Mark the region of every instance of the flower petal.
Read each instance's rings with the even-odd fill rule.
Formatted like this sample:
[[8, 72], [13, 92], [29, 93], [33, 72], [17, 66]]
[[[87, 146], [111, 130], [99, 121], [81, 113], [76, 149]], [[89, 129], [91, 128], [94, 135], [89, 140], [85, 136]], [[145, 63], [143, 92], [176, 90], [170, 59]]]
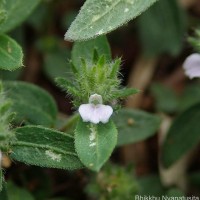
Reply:
[[109, 119], [111, 116], [113, 112], [113, 110], [111, 106], [105, 105], [99, 105], [98, 108], [98, 114], [100, 122], [105, 123], [106, 123], [110, 120]]
[[96, 124], [100, 123], [98, 122], [106, 123], [108, 122], [111, 115], [112, 115], [113, 111], [112, 107], [110, 106], [100, 104], [96, 105], [90, 104], [82, 104], [79, 108], [79, 112], [84, 122], [90, 122]]
[[192, 68], [187, 70], [186, 69], [185, 74], [191, 79], [196, 77], [200, 77], [200, 69]]
[[196, 53], [195, 53], [191, 55], [187, 57], [187, 58], [183, 64], [183, 67], [185, 71], [185, 74], [190, 78], [200, 77], [200, 54]]
[[92, 112], [92, 108], [91, 104], [82, 104], [79, 108], [79, 110], [78, 110], [80, 114], [82, 119], [83, 119], [84, 122], [89, 122], [91, 117], [91, 115], [93, 111]]
[[96, 106], [92, 104], [82, 104], [79, 108], [79, 112], [84, 122], [91, 122], [95, 124], [99, 123], [99, 121], [100, 123], [99, 118]]

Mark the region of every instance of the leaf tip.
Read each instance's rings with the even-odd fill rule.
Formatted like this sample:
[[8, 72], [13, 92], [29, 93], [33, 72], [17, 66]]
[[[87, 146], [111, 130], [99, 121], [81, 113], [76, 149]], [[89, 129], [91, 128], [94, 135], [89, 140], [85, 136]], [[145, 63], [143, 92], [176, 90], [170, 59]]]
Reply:
[[67, 41], [73, 42], [74, 40], [72, 36], [71, 38], [71, 35], [69, 31], [67, 31], [64, 36], [64, 40]]

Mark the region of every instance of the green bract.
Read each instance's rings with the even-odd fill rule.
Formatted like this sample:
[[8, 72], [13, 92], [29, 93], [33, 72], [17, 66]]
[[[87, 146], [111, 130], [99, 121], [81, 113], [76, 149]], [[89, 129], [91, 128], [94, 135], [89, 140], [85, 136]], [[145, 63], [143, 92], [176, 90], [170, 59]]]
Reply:
[[196, 51], [200, 52], [200, 28], [199, 28], [195, 30], [195, 37], [189, 37], [188, 41], [189, 41], [191, 45], [195, 48]]
[[72, 61], [75, 66], [79, 69], [81, 66], [81, 58], [87, 59], [86, 60], [89, 65], [90, 65], [93, 59], [93, 53], [94, 49], [96, 50], [99, 55], [105, 55], [106, 60], [109, 61], [111, 60], [111, 50], [106, 36], [101, 36], [94, 39], [86, 41], [79, 42], [75, 42], [74, 46], [73, 44], [72, 55]]

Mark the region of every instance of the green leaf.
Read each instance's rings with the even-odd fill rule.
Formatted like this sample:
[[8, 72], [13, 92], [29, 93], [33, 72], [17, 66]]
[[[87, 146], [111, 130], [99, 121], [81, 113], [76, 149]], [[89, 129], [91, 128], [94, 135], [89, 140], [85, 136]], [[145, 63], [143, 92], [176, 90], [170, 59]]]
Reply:
[[74, 169], [81, 168], [82, 165], [77, 156], [74, 149], [74, 141], [73, 137], [65, 133], [46, 128], [38, 126], [24, 126], [24, 127], [16, 129], [16, 136], [17, 140], [12, 144], [12, 149], [11, 158], [24, 163], [38, 166], [45, 167], [64, 169]]
[[[0, 24], [1, 24], [6, 20], [7, 14], [5, 10], [0, 7]], [[1, 2], [0, 1], [0, 3], [1, 3]]]
[[114, 94], [114, 96], [116, 99], [119, 98], [124, 98], [129, 96], [132, 95], [136, 94], [140, 92], [140, 90], [132, 88], [124, 88], [118, 91], [118, 92]]
[[33, 194], [35, 199], [38, 200], [49, 200], [49, 198], [52, 194], [52, 180], [48, 173], [45, 172], [47, 171], [43, 169], [45, 168], [34, 166], [30, 166], [26, 168], [26, 170], [21, 174], [20, 181], [21, 183], [22, 181], [23, 186], [27, 186], [27, 183], [32, 183], [33, 181], [38, 184], [34, 184], [34, 188], [31, 188], [32, 194]]
[[117, 140], [117, 130], [113, 122], [111, 121], [105, 124], [99, 123], [101, 124], [95, 124], [83, 122], [80, 118], [75, 131], [75, 147], [79, 157], [83, 164], [88, 168], [95, 171], [99, 171], [103, 164], [107, 161], [111, 154], [116, 144]]
[[162, 84], [158, 83], [153, 83], [151, 87], [151, 92], [153, 96], [155, 99], [155, 106], [158, 111], [168, 113], [174, 113], [178, 108], [178, 100], [177, 96], [173, 90], [173, 89], [166, 86]]
[[198, 103], [200, 103], [200, 84], [198, 83], [194, 83], [192, 84], [191, 84], [185, 88], [183, 94], [181, 96], [180, 101], [178, 107], [180, 111], [183, 111]]
[[9, 182], [5, 185], [7, 185], [7, 189], [8, 197], [9, 200], [21, 200], [23, 198], [25, 200], [34, 200], [33, 196], [25, 189], [23, 188], [21, 188], [17, 186], [13, 183], [11, 182]]
[[3, 187], [3, 182], [4, 178], [2, 169], [0, 169], [0, 193], [2, 191]]
[[162, 149], [162, 161], [165, 167], [169, 167], [173, 164], [185, 154], [192, 149], [199, 143], [200, 139], [199, 129], [200, 129], [199, 121], [200, 117], [200, 104], [197, 104], [187, 110], [175, 119], [175, 120], [170, 128], [170, 129], [164, 142]]
[[76, 42], [73, 47], [72, 52], [72, 61], [74, 65], [78, 68], [81, 66], [81, 58], [84, 58], [87, 62], [89, 64], [93, 63], [93, 55], [94, 49], [97, 51], [98, 55], [104, 55], [106, 56], [106, 60], [109, 61], [111, 60], [111, 52], [109, 44], [107, 39], [106, 36], [102, 36], [95, 39], [87, 41], [80, 42]]
[[154, 3], [158, 0], [129, 0], [87, 0], [81, 9], [78, 15], [70, 27], [65, 36], [65, 40], [71, 40], [76, 41], [85, 40], [96, 37], [99, 35], [105, 34], [112, 31], [126, 23], [132, 19], [135, 18], [143, 12]]
[[118, 137], [118, 141], [117, 145], [120, 146], [132, 143], [135, 143], [148, 138], [154, 135], [158, 129], [161, 121], [159, 117], [155, 115], [142, 111], [130, 109], [121, 109], [117, 114], [113, 116], [113, 119], [116, 125], [119, 132]]
[[193, 171], [195, 172], [191, 172], [189, 175], [189, 184], [197, 188], [200, 188], [200, 171]]
[[[177, 0], [160, 0], [154, 5], [146, 12], [139, 17], [138, 26], [139, 24], [139, 31], [141, 39], [145, 53], [154, 56], [163, 53], [169, 53], [173, 55], [177, 55], [180, 51], [183, 45], [183, 41], [185, 36], [186, 28], [186, 18], [183, 11], [179, 8]], [[165, 31], [162, 30], [164, 26]]]
[[193, 36], [188, 38], [188, 41], [194, 49], [195, 51], [200, 52], [200, 41], [199, 43], [200, 39], [200, 28], [196, 28], [198, 29], [195, 29], [194, 34]]
[[179, 197], [181, 198], [185, 196], [185, 195], [180, 189], [176, 188], [172, 188], [166, 192], [166, 196], [169, 198], [172, 197], [170, 198]]
[[[101, 169], [100, 173], [93, 173], [88, 184], [85, 189], [86, 193], [89, 195], [90, 199], [107, 200], [133, 200], [138, 198], [134, 198], [138, 193], [138, 183], [134, 175], [132, 166], [128, 168], [129, 167], [119, 166], [109, 163], [104, 164], [106, 165]], [[108, 187], [110, 187], [110, 189], [108, 192]]]
[[0, 191], [0, 199], [3, 200], [11, 200], [9, 199], [8, 199], [7, 188], [5, 182], [3, 184], [3, 189], [4, 190]]
[[9, 70], [11, 71], [16, 69], [22, 66], [23, 57], [22, 48], [12, 39], [6, 35], [0, 35], [0, 69]]
[[13, 103], [12, 108], [12, 110], [17, 113], [16, 114], [15, 121], [18, 123], [32, 124], [37, 125], [52, 126], [55, 124], [57, 113], [57, 107], [55, 102], [53, 98], [44, 90], [35, 85], [23, 82], [9, 81], [8, 82], [4, 82], [4, 86], [6, 93], [7, 97], [11, 99]]
[[54, 79], [57, 77], [61, 77], [66, 78], [71, 77], [72, 73], [70, 68], [70, 64], [68, 60], [70, 56], [70, 53], [68, 49], [64, 49], [60, 50], [57, 49], [56, 51], [50, 52], [45, 55], [44, 60], [44, 69], [45, 73], [52, 82], [54, 82]]
[[25, 20], [31, 13], [38, 4], [39, 4], [40, 0], [25, 0], [27, 1], [21, 0], [6, 0], [5, 3], [5, 9], [7, 13], [7, 18], [0, 26], [0, 32], [7, 32], [13, 29]]
[[140, 190], [139, 195], [143, 196], [146, 195], [160, 197], [165, 194], [165, 190], [163, 186], [162, 185], [162, 184], [158, 175], [148, 175], [150, 176], [145, 176], [138, 179], [138, 180], [140, 187], [139, 186]]
[[5, 80], [15, 80], [20, 79], [18, 78], [22, 75], [23, 69], [24, 68], [20, 68], [18, 69], [13, 71], [1, 70], [0, 71], [0, 79]]

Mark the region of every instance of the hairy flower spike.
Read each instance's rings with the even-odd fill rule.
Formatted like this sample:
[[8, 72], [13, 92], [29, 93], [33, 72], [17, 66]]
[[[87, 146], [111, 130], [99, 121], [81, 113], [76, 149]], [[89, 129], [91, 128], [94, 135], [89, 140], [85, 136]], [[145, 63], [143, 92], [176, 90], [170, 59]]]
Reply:
[[102, 96], [97, 94], [93, 94], [95, 95], [91, 95], [89, 99], [89, 104], [82, 104], [79, 108], [79, 112], [84, 122], [90, 122], [96, 124], [101, 123], [99, 122], [106, 123], [110, 120], [109, 119], [113, 112], [113, 110], [111, 106], [105, 105], [102, 104]]
[[[107, 104], [119, 98], [124, 98], [130, 95], [134, 94], [138, 92], [138, 90], [132, 89], [123, 88], [120, 86], [121, 82], [119, 78], [119, 72], [121, 60], [117, 59], [111, 62], [109, 62], [106, 60], [104, 55], [99, 56], [95, 55], [93, 61], [89, 63], [84, 59], [81, 60], [81, 66], [71, 66], [74, 67], [72, 79], [70, 81], [63, 78], [56, 78], [56, 82], [69, 94], [73, 97], [73, 103], [74, 107], [78, 108], [82, 104], [88, 103], [88, 97], [95, 98], [91, 95], [97, 94], [103, 97], [104, 104]], [[103, 103], [98, 103], [101, 104]]]

